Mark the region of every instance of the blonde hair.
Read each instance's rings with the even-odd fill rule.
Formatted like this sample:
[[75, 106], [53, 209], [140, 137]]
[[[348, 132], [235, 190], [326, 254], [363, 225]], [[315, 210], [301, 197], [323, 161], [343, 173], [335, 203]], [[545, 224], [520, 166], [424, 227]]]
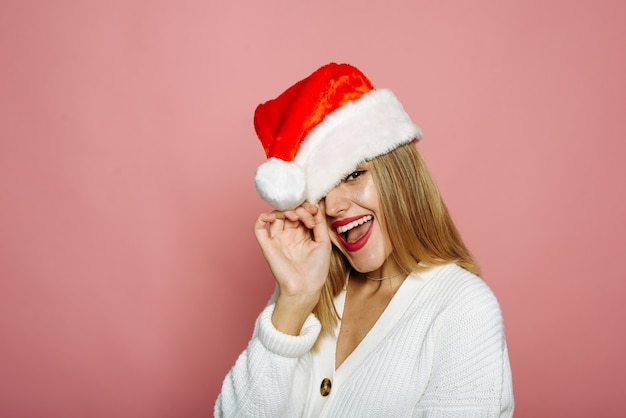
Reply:
[[[370, 161], [369, 168], [378, 191], [381, 210], [381, 225], [388, 234], [393, 250], [391, 255], [403, 270], [412, 272], [421, 271], [434, 266], [450, 263], [454, 263], [475, 274], [479, 275], [479, 269], [462, 240], [427, 166], [413, 143], [408, 143]], [[333, 246], [329, 274], [314, 312], [322, 325], [322, 333], [332, 333], [339, 318], [333, 299], [344, 287], [349, 267], [347, 260], [339, 250]]]

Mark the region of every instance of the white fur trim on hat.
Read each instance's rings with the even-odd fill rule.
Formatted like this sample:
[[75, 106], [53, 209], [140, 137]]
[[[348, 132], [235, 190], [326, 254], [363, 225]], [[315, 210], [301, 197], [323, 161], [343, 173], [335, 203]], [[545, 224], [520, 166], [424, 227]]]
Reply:
[[293, 162], [288, 162], [272, 157], [257, 168], [255, 179], [255, 185], [258, 192], [264, 200], [278, 210], [283, 210], [292, 209], [298, 206], [304, 202], [306, 185], [305, 176], [303, 169]]
[[[401, 145], [421, 138], [421, 129], [413, 123], [396, 96], [389, 89], [378, 89], [365, 94], [356, 101], [348, 103], [330, 114], [310, 132], [295, 156], [294, 163], [303, 168], [306, 181], [305, 199], [312, 203], [318, 202], [361, 163], [387, 153]], [[297, 200], [294, 195], [290, 203]], [[289, 206], [280, 201], [282, 207]]]

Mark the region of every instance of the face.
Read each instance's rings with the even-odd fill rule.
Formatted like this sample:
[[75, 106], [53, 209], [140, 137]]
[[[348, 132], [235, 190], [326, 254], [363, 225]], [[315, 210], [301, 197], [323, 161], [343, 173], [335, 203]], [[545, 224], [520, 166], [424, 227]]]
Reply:
[[373, 272], [379, 270], [383, 272], [385, 263], [393, 250], [388, 236], [382, 229], [379, 197], [368, 163], [363, 163], [325, 196], [324, 206], [328, 222], [332, 242], [346, 257], [354, 269], [363, 273]]

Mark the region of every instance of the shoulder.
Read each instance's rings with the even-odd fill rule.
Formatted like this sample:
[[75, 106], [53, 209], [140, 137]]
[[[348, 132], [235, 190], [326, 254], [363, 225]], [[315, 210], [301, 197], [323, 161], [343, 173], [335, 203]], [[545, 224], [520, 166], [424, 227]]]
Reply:
[[454, 264], [447, 264], [433, 267], [424, 272], [414, 273], [419, 276], [426, 277], [428, 281], [424, 288], [424, 296], [440, 307], [439, 309], [459, 314], [474, 310], [474, 314], [482, 312], [488, 315], [497, 317], [501, 316], [499, 304], [496, 297], [488, 285], [478, 276]]
[[493, 295], [493, 293], [487, 284], [481, 278], [457, 265], [452, 263], [443, 265], [434, 266], [423, 272], [414, 273], [414, 275], [428, 279], [429, 285], [440, 292], [459, 296], [475, 294], [488, 294]]

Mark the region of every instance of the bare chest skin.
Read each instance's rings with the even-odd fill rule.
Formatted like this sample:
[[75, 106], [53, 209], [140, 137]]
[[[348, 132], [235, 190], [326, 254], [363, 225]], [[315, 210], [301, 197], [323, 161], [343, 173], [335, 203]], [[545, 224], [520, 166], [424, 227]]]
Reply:
[[351, 278], [348, 285], [341, 324], [337, 342], [335, 364], [335, 368], [339, 367], [361, 342], [374, 325], [391, 300], [404, 279], [394, 281], [390, 280], [375, 282], [362, 278]]

